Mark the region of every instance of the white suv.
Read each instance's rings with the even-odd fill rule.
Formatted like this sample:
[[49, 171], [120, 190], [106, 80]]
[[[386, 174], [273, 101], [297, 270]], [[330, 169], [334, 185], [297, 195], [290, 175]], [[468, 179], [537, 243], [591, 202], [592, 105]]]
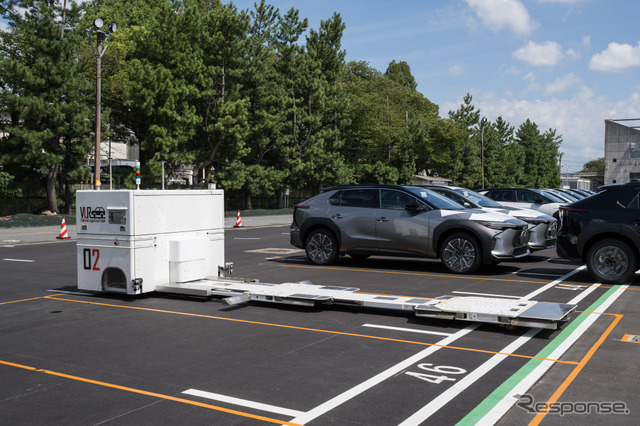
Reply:
[[567, 203], [562, 200], [549, 194], [536, 189], [528, 188], [490, 188], [475, 191], [490, 198], [504, 206], [532, 209], [539, 211], [549, 216], [558, 217], [558, 209]]

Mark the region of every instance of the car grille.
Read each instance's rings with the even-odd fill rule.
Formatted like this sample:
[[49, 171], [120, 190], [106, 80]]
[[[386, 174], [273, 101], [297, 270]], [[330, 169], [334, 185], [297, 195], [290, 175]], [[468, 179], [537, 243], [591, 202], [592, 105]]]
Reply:
[[528, 243], [530, 238], [529, 230], [525, 228], [520, 232], [515, 235], [513, 242], [514, 247], [527, 246]]
[[516, 256], [522, 255], [527, 253], [528, 247], [526, 246], [522, 246], [524, 247], [521, 247], [514, 249], [513, 255]]

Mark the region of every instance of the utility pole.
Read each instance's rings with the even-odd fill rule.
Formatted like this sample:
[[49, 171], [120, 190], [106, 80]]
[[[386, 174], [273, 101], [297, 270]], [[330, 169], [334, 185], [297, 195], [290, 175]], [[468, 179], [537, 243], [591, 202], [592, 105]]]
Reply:
[[[100, 190], [101, 183], [100, 180], [100, 141], [101, 119], [101, 59], [106, 50], [113, 34], [118, 26], [114, 23], [109, 23], [107, 32], [101, 30], [104, 24], [103, 19], [96, 18], [93, 22], [95, 28], [91, 30], [87, 28], [86, 32], [96, 59], [96, 121], [95, 160], [94, 183], [94, 190]], [[95, 47], [93, 43], [92, 34], [95, 34], [96, 42]]]
[[484, 189], [485, 187], [485, 176], [484, 155], [484, 128], [487, 122], [487, 121], [486, 117], [483, 117], [480, 122], [481, 138], [481, 159], [482, 179], [481, 188]]

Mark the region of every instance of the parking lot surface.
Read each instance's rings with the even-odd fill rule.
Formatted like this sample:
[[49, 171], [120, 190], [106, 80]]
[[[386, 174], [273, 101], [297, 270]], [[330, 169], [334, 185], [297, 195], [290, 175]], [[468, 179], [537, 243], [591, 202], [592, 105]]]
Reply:
[[363, 292], [431, 298], [446, 295], [474, 295], [578, 304], [577, 310], [560, 331], [520, 328], [509, 330], [493, 324], [420, 318], [410, 314], [344, 306], [314, 308], [253, 303], [230, 307], [219, 300], [153, 293], [138, 297], [77, 291], [75, 240], [60, 240], [35, 227], [0, 236], [0, 424], [213, 424], [236, 425], [283, 424], [338, 425], [498, 424], [639, 424], [640, 386], [635, 374], [640, 366], [639, 280], [623, 285], [595, 284], [583, 266], [557, 258], [553, 249], [540, 251], [516, 262], [504, 262], [470, 275], [448, 275], [438, 260], [372, 257], [358, 262], [346, 256], [330, 267], [312, 265], [301, 250], [289, 245], [288, 218], [266, 222], [245, 220], [245, 227], [225, 229], [226, 259], [234, 262], [234, 277], [273, 283], [309, 281], [315, 284], [356, 287]]

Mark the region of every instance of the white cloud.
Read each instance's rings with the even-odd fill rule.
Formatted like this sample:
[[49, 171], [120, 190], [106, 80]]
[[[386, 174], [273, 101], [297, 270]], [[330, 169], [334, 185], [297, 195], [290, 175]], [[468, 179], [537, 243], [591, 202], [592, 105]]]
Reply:
[[[563, 140], [559, 151], [565, 153], [563, 160], [563, 170], [570, 165], [572, 171], [578, 171], [585, 162], [604, 156], [604, 120], [614, 118], [631, 118], [640, 117], [640, 92], [631, 93], [628, 98], [612, 101], [603, 96], [597, 96], [587, 86], [582, 86], [578, 92], [570, 98], [549, 100], [496, 97], [493, 91], [487, 94], [474, 92], [474, 103], [484, 116], [493, 121], [500, 115], [516, 129], [528, 118], [537, 124], [541, 133], [554, 128], [557, 135], [561, 135]], [[441, 111], [456, 110], [461, 103], [461, 99], [456, 103], [447, 103], [441, 107]]]
[[495, 32], [507, 29], [518, 35], [529, 35], [537, 25], [531, 18], [527, 10], [519, 0], [465, 0], [468, 5], [473, 9], [482, 22], [484, 26]]
[[539, 85], [537, 81], [536, 76], [533, 72], [530, 72], [523, 76], [524, 80], [528, 82], [527, 92], [528, 91], [534, 91], [538, 89]]
[[580, 83], [580, 78], [575, 75], [575, 74], [571, 73], [564, 76], [558, 78], [553, 82], [546, 84], [546, 94], [553, 94], [560, 93], [566, 91], [569, 87], [577, 85]]
[[528, 41], [527, 45], [514, 51], [512, 55], [515, 58], [523, 61], [533, 66], [550, 66], [555, 65], [561, 61], [565, 56], [560, 45], [556, 42], [549, 41], [539, 44], [532, 41]]
[[589, 69], [601, 71], [613, 71], [611, 72], [621, 71], [629, 67], [640, 66], [640, 41], [636, 47], [634, 47], [628, 44], [620, 44], [613, 42], [608, 45], [606, 50], [600, 53], [593, 55], [589, 63]]
[[588, 49], [591, 47], [591, 36], [589, 35], [587, 35], [582, 37], [583, 46]]
[[462, 65], [460, 64], [455, 64], [449, 68], [449, 74], [452, 75], [464, 75], [464, 69]]
[[512, 75], [517, 76], [521, 74], [521, 70], [518, 68], [514, 66], [511, 66], [504, 70], [504, 73], [507, 75]]
[[571, 48], [570, 48], [564, 52], [566, 58], [569, 59], [578, 59], [580, 58], [580, 54], [578, 52]]

